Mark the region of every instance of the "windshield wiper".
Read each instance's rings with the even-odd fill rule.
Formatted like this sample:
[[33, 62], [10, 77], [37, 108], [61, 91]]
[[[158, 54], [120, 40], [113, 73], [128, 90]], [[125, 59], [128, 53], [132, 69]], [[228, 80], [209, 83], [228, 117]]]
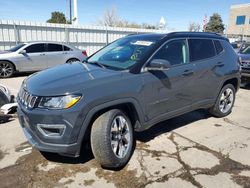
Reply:
[[102, 68], [105, 68], [106, 70], [106, 66], [102, 64], [97, 61], [90, 62], [87, 60], [83, 61], [89, 64], [93, 64], [98, 66]]

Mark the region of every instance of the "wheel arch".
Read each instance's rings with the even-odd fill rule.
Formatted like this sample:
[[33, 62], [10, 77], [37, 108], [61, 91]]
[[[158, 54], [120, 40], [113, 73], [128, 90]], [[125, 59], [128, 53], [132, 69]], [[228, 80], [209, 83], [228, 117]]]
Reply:
[[67, 59], [66, 62], [67, 63], [69, 62], [67, 61], [74, 60], [81, 61], [77, 58], [75, 57], [71, 57]]
[[225, 85], [230, 84], [232, 84], [234, 86], [235, 90], [236, 91], [237, 91], [240, 85], [240, 82], [238, 78], [234, 77], [235, 78], [232, 78], [225, 80], [221, 88], [222, 89]]
[[14, 69], [14, 71], [17, 71], [15, 63], [12, 62], [12, 61], [5, 59], [0, 59], [0, 63], [2, 61], [11, 63], [13, 65]]
[[[83, 143], [89, 142], [90, 140], [90, 135], [93, 122], [102, 114], [112, 109], [119, 109], [125, 112], [126, 114], [130, 119], [134, 128], [135, 129], [140, 128], [142, 120], [143, 120], [143, 114], [140, 108], [139, 103], [134, 99], [131, 98], [127, 99], [121, 99], [109, 102], [96, 106], [89, 111], [82, 126], [77, 141], [79, 145], [80, 143], [80, 151], [82, 148]], [[85, 127], [84, 123], [85, 124], [87, 125]]]

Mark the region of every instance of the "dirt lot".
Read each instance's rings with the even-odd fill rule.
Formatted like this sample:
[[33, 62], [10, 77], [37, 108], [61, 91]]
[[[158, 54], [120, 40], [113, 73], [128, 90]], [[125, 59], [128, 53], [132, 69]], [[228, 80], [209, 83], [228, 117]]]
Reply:
[[[30, 147], [25, 138], [17, 120], [13, 118], [9, 123], [0, 124], [0, 187], [86, 187], [163, 187], [213, 187], [225, 188], [234, 187], [250, 187], [250, 94], [250, 87], [244, 87], [239, 90], [234, 109], [232, 114], [225, 118], [218, 119], [210, 116], [206, 111], [202, 110], [197, 111], [163, 122], [144, 132], [136, 134], [137, 142], [136, 149], [128, 165], [123, 169], [119, 171], [112, 171], [104, 170], [96, 163], [90, 151], [85, 150], [80, 158], [75, 159], [63, 157], [55, 154], [45, 155]], [[0, 83], [7, 85], [16, 95], [22, 81], [26, 75], [20, 75], [15, 78], [0, 80]]]

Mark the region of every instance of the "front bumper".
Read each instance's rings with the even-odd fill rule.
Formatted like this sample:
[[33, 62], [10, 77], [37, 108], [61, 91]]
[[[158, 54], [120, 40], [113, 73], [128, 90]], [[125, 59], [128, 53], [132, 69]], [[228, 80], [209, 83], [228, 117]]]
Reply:
[[[23, 129], [24, 133], [30, 144], [38, 150], [43, 151], [57, 153], [64, 155], [77, 157], [80, 153], [82, 139], [81, 139], [79, 134], [84, 126], [83, 122], [84, 118], [81, 116], [79, 111], [73, 109], [65, 110], [57, 110], [33, 109], [28, 109], [18, 102], [18, 107], [17, 111], [20, 124]], [[39, 130], [41, 124], [50, 126], [57, 125], [63, 125], [64, 129], [60, 135], [53, 135], [45, 134], [41, 129]]]

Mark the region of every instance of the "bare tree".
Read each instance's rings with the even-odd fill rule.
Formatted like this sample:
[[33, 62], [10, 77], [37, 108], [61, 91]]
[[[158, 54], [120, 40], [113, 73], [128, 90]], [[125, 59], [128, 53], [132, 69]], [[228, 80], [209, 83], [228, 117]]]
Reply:
[[201, 27], [199, 23], [191, 22], [189, 25], [188, 30], [192, 32], [199, 32]]
[[98, 21], [99, 24], [101, 25], [113, 27], [120, 25], [121, 20], [120, 19], [117, 13], [117, 8], [115, 7], [110, 8], [112, 9], [106, 9], [103, 14], [101, 18]]
[[134, 22], [130, 22], [126, 20], [120, 18], [117, 12], [117, 9], [114, 5], [112, 8], [108, 9], [105, 10], [102, 16], [102, 17], [97, 20], [98, 25], [114, 27], [119, 27], [136, 28], [154, 29], [158, 29], [157, 28], [155, 25], [147, 24], [148, 23], [139, 24]]

